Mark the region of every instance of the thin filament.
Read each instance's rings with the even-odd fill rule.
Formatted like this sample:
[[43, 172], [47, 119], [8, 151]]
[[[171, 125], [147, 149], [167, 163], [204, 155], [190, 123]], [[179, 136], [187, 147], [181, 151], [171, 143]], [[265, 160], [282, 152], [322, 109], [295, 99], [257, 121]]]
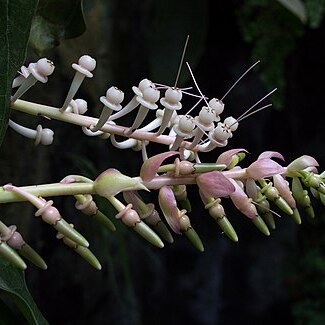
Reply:
[[193, 73], [188, 62], [186, 62], [186, 64], [189, 70], [191, 76], [195, 85], [201, 96], [204, 100], [209, 108], [210, 108], [210, 107], [206, 99], [206, 98], [201, 91], [197, 83]]
[[187, 36], [183, 50], [180, 63], [179, 66], [177, 74], [175, 81], [174, 88], [178, 87], [177, 86], [177, 85], [179, 78], [180, 74], [184, 59], [188, 43], [189, 39], [189, 35], [187, 35]]
[[238, 83], [243, 77], [259, 63], [260, 63], [260, 60], [259, 60], [255, 63], [244, 72], [237, 80], [229, 89], [224, 95], [221, 99], [222, 102], [223, 100], [230, 92]]
[[236, 119], [238, 122], [241, 119], [255, 107], [261, 102], [268, 97], [278, 89], [276, 88], [274, 89], [267, 94], [252, 106]]

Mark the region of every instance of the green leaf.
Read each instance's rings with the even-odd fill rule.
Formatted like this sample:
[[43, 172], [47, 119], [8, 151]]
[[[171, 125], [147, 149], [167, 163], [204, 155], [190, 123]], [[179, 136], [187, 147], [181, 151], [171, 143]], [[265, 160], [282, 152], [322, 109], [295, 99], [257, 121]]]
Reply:
[[25, 58], [26, 50], [32, 18], [36, 9], [37, 4], [37, 0], [17, 0], [13, 1], [7, 0], [1, 0], [0, 3], [0, 145], [2, 141], [7, 127], [9, 116], [9, 101], [12, 87], [12, 80], [22, 64]]
[[306, 9], [304, 3], [300, 0], [276, 0], [280, 3], [293, 14], [298, 17], [301, 21], [302, 23], [306, 23], [307, 18]]
[[39, 310], [37, 306], [27, 288], [24, 277], [24, 273], [16, 268], [12, 266], [7, 262], [0, 258], [0, 288], [9, 294], [28, 322], [30, 324], [40, 325], [48, 323]]
[[83, 15], [82, 4], [82, 0], [40, 0], [36, 14], [33, 20], [30, 38], [30, 44], [38, 54], [42, 53], [45, 50], [50, 49], [58, 45], [62, 39], [74, 38], [82, 34], [86, 28]]

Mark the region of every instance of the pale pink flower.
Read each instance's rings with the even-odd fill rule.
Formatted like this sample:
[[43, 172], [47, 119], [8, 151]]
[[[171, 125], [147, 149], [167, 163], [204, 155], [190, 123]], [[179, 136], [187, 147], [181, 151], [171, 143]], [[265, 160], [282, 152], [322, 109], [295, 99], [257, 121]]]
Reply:
[[287, 166], [287, 170], [289, 173], [294, 172], [300, 171], [306, 169], [304, 168], [313, 167], [318, 167], [319, 165], [317, 161], [312, 157], [307, 155], [304, 155], [296, 159]]
[[180, 212], [177, 206], [177, 204], [175, 196], [173, 190], [168, 186], [163, 186], [159, 191], [158, 199], [160, 207], [164, 215], [167, 222], [173, 231], [178, 234], [181, 234], [180, 217]]
[[257, 212], [255, 206], [252, 204], [252, 200], [248, 198], [248, 197], [242, 188], [238, 185], [236, 181], [232, 179], [230, 179], [230, 181], [233, 185], [235, 189], [235, 191], [234, 192], [230, 194], [230, 198], [238, 210], [240, 211], [249, 218], [253, 219], [257, 217]]
[[285, 160], [281, 153], [274, 151], [265, 151], [259, 155], [258, 160], [260, 159], [269, 158], [269, 159], [273, 158], [277, 158], [283, 161], [285, 161]]
[[203, 173], [197, 176], [196, 179], [197, 184], [200, 190], [205, 197], [226, 197], [235, 191], [235, 188], [227, 177], [223, 175], [221, 171], [210, 171], [212, 172]]
[[247, 167], [246, 171], [250, 178], [254, 179], [255, 180], [261, 179], [275, 175], [284, 173], [286, 171], [285, 168], [280, 165], [271, 159], [269, 158], [261, 158], [263, 159], [259, 159], [253, 163], [248, 167]]
[[293, 197], [288, 183], [282, 175], [274, 175], [273, 178], [274, 187], [278, 190], [279, 193], [289, 205], [291, 208], [295, 208], [296, 207], [296, 203]]

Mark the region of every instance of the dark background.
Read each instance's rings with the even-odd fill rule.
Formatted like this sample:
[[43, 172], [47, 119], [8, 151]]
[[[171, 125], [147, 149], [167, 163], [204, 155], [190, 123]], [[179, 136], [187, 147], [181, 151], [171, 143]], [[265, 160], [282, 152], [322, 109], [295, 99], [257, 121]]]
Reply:
[[[297, 226], [286, 215], [277, 221], [277, 229], [266, 238], [242, 215], [230, 205], [225, 204], [226, 211], [239, 236], [239, 243], [233, 243], [225, 237], [201, 204], [197, 191], [188, 191], [193, 207], [190, 220], [204, 242], [206, 252], [198, 253], [184, 237], [175, 235], [175, 243], [161, 250], [152, 247], [116, 221], [118, 232], [110, 233], [73, 209], [73, 198], [55, 198], [56, 207], [90, 240], [92, 249], [103, 265], [101, 273], [95, 270], [56, 240], [53, 231], [33, 217], [34, 209], [25, 203], [6, 205], [6, 220], [17, 220], [25, 237], [46, 259], [49, 269], [43, 272], [30, 265], [26, 273], [29, 288], [41, 310], [51, 324], [240, 324], [323, 324], [325, 320], [325, 275], [323, 206], [313, 201], [318, 219], [310, 220], [303, 214], [303, 225]], [[85, 53], [98, 59], [94, 79], [85, 81], [78, 95], [88, 101], [90, 115], [99, 116], [101, 107], [98, 98], [113, 84], [125, 91], [126, 101], [132, 97], [131, 87], [145, 77], [159, 82], [173, 84], [186, 34], [191, 36], [186, 58], [191, 64], [200, 87], [207, 96], [220, 98], [237, 78], [258, 58], [263, 62], [244, 79], [225, 100], [226, 106], [223, 116], [238, 116], [275, 86], [280, 90], [271, 100], [275, 106], [242, 122], [228, 148], [245, 148], [251, 153], [243, 165], [247, 164], [265, 150], [281, 151], [288, 162], [303, 154], [314, 156], [323, 167], [325, 163], [324, 138], [324, 45], [325, 37], [324, 22], [303, 24], [276, 1], [199, 1], [85, 1], [86, 34], [76, 39], [63, 42], [58, 48], [44, 54], [55, 62], [56, 70], [48, 84], [35, 86], [24, 98], [56, 106], [62, 104], [73, 75], [70, 65]], [[35, 148], [31, 142], [9, 130], [1, 150], [3, 181], [23, 185], [57, 182], [66, 175], [79, 173], [93, 178], [107, 168], [114, 167], [131, 176], [137, 176], [141, 163], [141, 154], [132, 150], [120, 151], [101, 139], [85, 137], [79, 128], [54, 121], [39, 120], [14, 112], [15, 119], [31, 126], [41, 123], [55, 129], [55, 141], [52, 146]], [[192, 85], [188, 72], [183, 67], [180, 85]], [[203, 156], [203, 161], [214, 161], [222, 151], [218, 150]], [[164, 147], [151, 145], [148, 150], [151, 154], [162, 151]], [[30, 50], [28, 62], [38, 58]], [[156, 192], [147, 198], [156, 203]], [[318, 1], [320, 11], [323, 1]]]

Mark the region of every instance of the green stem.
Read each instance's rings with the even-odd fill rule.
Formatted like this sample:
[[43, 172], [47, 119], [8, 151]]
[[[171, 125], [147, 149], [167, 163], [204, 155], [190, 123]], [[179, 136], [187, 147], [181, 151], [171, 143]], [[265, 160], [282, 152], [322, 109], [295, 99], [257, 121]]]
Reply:
[[125, 205], [120, 201], [113, 196], [107, 198], [108, 200], [118, 212], [121, 212], [125, 207]]
[[[21, 187], [21, 189], [25, 191], [38, 197], [59, 196], [67, 195], [88, 194], [95, 194], [93, 187], [93, 183], [72, 183], [70, 184], [58, 183], [49, 184], [37, 185]], [[0, 203], [5, 203], [26, 201], [27, 199], [12, 191], [6, 191], [0, 186]]]
[[[31, 115], [40, 116], [44, 116], [53, 119], [69, 123], [76, 125], [83, 126], [88, 128], [97, 124], [98, 120], [97, 118], [65, 112], [60, 112], [59, 108], [43, 105], [26, 101], [21, 100], [17, 100], [16, 102], [11, 104], [11, 108], [15, 110], [20, 111]], [[160, 143], [165, 145], [169, 145], [173, 143], [175, 139], [175, 137], [165, 135], [161, 135], [157, 136], [156, 133], [135, 130], [131, 136], [126, 136], [126, 132], [130, 128], [106, 123], [100, 130], [104, 132], [117, 135], [135, 139], [140, 140], [145, 140], [153, 142]], [[199, 151], [201, 146], [197, 146], [191, 150], [194, 151]], [[183, 147], [189, 143], [184, 141], [181, 145]]]

